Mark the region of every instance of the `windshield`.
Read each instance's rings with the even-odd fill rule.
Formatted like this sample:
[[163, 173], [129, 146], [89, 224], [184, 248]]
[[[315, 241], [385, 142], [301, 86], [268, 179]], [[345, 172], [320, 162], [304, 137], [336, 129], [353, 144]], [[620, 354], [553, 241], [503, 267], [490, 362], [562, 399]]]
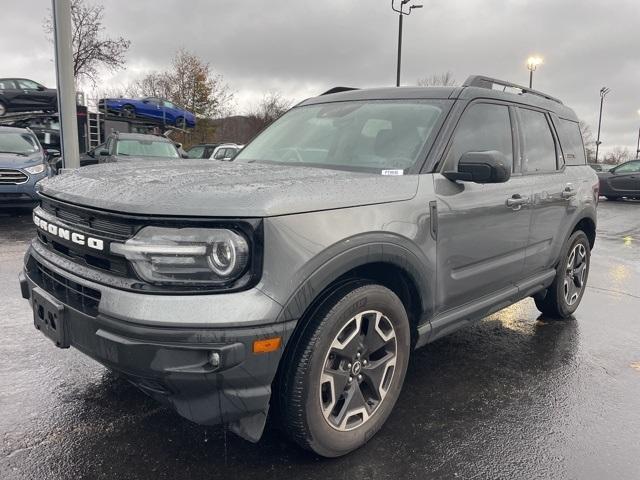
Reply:
[[168, 142], [147, 140], [127, 139], [122, 139], [117, 142], [116, 155], [131, 156], [143, 156], [154, 157], [175, 158], [179, 158], [177, 150], [173, 144]]
[[27, 156], [40, 151], [40, 148], [36, 139], [34, 136], [28, 133], [13, 133], [0, 133], [0, 153], [10, 153]]
[[431, 133], [441, 117], [444, 106], [444, 101], [427, 100], [395, 101], [357, 101], [311, 105], [294, 108], [277, 121], [240, 152], [234, 161], [245, 162], [256, 161], [283, 164], [315, 166], [382, 173], [393, 169], [398, 174], [414, 165], [427, 142], [432, 142]]

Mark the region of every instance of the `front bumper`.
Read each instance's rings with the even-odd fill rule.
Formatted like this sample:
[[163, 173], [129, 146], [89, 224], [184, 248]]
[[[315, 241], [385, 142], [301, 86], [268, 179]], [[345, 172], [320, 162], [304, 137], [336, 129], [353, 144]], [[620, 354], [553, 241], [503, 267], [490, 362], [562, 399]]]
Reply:
[[[252, 301], [254, 310], [268, 316], [263, 325], [242, 325], [242, 319], [218, 318], [220, 312], [230, 312], [227, 308], [209, 310], [208, 318], [195, 322], [179, 323], [198, 309], [188, 308], [198, 299], [203, 302], [240, 294], [172, 297], [130, 293], [103, 286], [77, 276], [39, 253], [31, 246], [25, 257], [25, 269], [20, 278], [22, 295], [33, 304], [33, 289], [55, 298], [64, 307], [65, 327], [70, 345], [108, 367], [119, 372], [150, 396], [175, 409], [181, 416], [200, 424], [228, 424], [232, 431], [254, 442], [260, 438], [268, 410], [272, 384], [283, 350], [256, 355], [252, 351], [253, 341], [280, 336], [284, 346], [291, 333], [293, 324], [269, 324], [269, 319], [276, 319], [281, 307], [262, 294]], [[138, 322], [130, 315], [126, 318], [117, 317], [110, 307], [120, 293], [123, 305], [132, 304], [131, 294], [137, 297], [138, 310], [158, 299], [165, 309], [163, 320], [151, 325], [147, 317]], [[238, 326], [217, 328], [217, 320], [235, 321]], [[237, 311], [245, 311], [247, 306], [238, 304]], [[172, 314], [175, 321], [170, 323], [165, 321]], [[97, 305], [91, 309], [89, 299]], [[245, 295], [241, 300], [246, 302], [249, 297]]]

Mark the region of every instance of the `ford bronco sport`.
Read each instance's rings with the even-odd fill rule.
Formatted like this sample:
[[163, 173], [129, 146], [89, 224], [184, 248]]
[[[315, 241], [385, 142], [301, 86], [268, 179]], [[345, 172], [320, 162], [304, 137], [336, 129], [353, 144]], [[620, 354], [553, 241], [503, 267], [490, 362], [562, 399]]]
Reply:
[[340, 456], [364, 444], [385, 422], [399, 396], [411, 351], [531, 295], [544, 315], [556, 320], [572, 316], [584, 294], [595, 235], [598, 178], [587, 163], [575, 112], [552, 97], [524, 87], [476, 75], [461, 87], [358, 89], [337, 88], [295, 106], [248, 145], [232, 164], [189, 160], [136, 162], [93, 166], [66, 173], [43, 183], [40, 206], [32, 213], [38, 232], [26, 254], [21, 291], [33, 306], [35, 327], [61, 348], [74, 347], [121, 374], [145, 392], [175, 409], [181, 415], [199, 424], [224, 424], [247, 440], [258, 441], [271, 410], [293, 440], [323, 456]]

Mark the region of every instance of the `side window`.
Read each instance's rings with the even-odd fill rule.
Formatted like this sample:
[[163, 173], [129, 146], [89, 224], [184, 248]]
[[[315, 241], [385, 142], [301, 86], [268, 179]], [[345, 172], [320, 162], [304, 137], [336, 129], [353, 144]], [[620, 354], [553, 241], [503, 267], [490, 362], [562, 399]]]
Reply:
[[14, 89], [16, 88], [13, 81], [9, 80], [0, 80], [0, 90], [7, 90]]
[[38, 86], [39, 85], [35, 82], [31, 81], [32, 80], [19, 79], [17, 82], [20, 89], [33, 90], [37, 90]]
[[557, 121], [558, 124], [558, 132], [567, 165], [586, 165], [586, 157], [579, 125], [579, 123], [563, 119]]
[[225, 153], [226, 149], [225, 148], [221, 148], [215, 153], [214, 158], [219, 160], [224, 158]]
[[557, 164], [555, 142], [546, 116], [544, 113], [532, 110], [519, 108], [519, 112], [523, 134], [524, 145], [523, 168], [524, 172], [548, 172], [557, 170]]
[[634, 173], [640, 173], [640, 162], [634, 161], [627, 163], [620, 166], [615, 169], [615, 173], [617, 174]]
[[513, 166], [513, 147], [511, 126], [508, 107], [504, 105], [478, 103], [471, 106], [465, 111], [454, 133], [450, 148], [446, 156], [445, 165], [445, 170], [455, 170], [460, 157], [467, 152], [497, 151], [502, 153]]

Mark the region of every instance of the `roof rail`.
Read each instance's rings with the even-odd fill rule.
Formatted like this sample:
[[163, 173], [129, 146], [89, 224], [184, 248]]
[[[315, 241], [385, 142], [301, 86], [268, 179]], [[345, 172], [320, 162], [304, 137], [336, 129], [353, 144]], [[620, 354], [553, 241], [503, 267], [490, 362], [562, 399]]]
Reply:
[[343, 92], [348, 91], [357, 90], [360, 88], [350, 87], [344, 87], [338, 86], [330, 89], [319, 95], [320, 96], [326, 95]]
[[468, 77], [462, 86], [465, 87], [476, 87], [490, 89], [494, 90], [494, 85], [502, 86], [504, 89], [508, 88], [512, 88], [520, 90], [522, 94], [531, 94], [562, 104], [562, 101], [556, 98], [542, 92], [533, 89], [509, 82], [489, 77], [477, 75], [473, 75]]

